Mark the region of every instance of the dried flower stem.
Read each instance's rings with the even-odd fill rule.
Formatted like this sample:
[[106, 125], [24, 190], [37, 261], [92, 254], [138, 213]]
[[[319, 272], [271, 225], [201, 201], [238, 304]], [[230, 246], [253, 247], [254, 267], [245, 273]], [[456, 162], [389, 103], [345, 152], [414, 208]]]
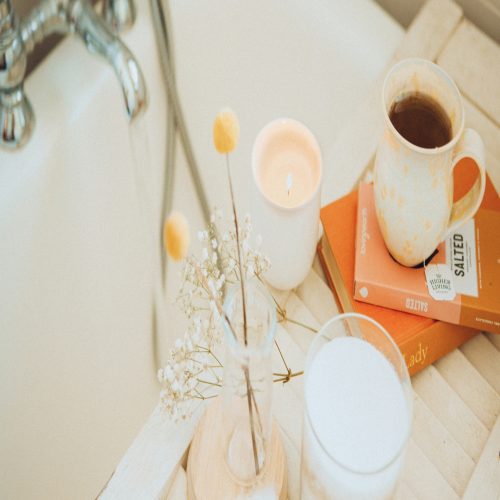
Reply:
[[281, 382], [285, 383], [289, 382], [291, 378], [299, 376], [304, 374], [304, 371], [294, 372], [293, 374], [290, 369], [287, 374], [283, 374], [277, 373], [273, 373], [273, 375], [278, 377], [279, 378], [273, 380], [274, 383]]
[[280, 348], [278, 342], [277, 344], [276, 338], [274, 341], [279, 353], [282, 360], [284, 364], [286, 370], [289, 371], [289, 368], [287, 364]]
[[254, 458], [255, 470], [256, 476], [258, 476], [260, 469], [258, 461], [256, 440], [255, 433], [253, 415], [253, 409], [252, 400], [253, 390], [250, 383], [249, 372], [249, 368], [246, 366], [243, 368], [245, 377], [247, 390], [247, 402], [249, 411], [249, 415], [251, 432], [252, 445]]
[[203, 401], [211, 399], [218, 397], [218, 395], [205, 396], [201, 395], [193, 395], [192, 397], [195, 399], [199, 399]]
[[[279, 322], [287, 322], [295, 324], [304, 328], [314, 333], [318, 333], [318, 330], [315, 328], [293, 319], [289, 318], [287, 314], [286, 309], [281, 306], [271, 292], [270, 294], [275, 304], [277, 312], [280, 317]], [[262, 278], [259, 274], [256, 274], [257, 279], [265, 286], [265, 284]]]
[[288, 322], [302, 327], [308, 330], [313, 333], [317, 333], [319, 331], [318, 330], [312, 327], [301, 322], [288, 317], [286, 314], [286, 310], [284, 315], [280, 320], [280, 322]]
[[251, 394], [253, 403], [255, 407], [256, 412], [257, 420], [261, 433], [263, 433], [262, 421], [261, 420], [260, 414], [255, 396], [255, 391], [252, 390]]
[[288, 366], [277, 341], [275, 339], [275, 344], [277, 348], [286, 370], [286, 373], [273, 373], [273, 375], [279, 377], [278, 379], [274, 379], [273, 382], [281, 382], [285, 383], [289, 382], [291, 378], [302, 375], [304, 373], [303, 371], [297, 372], [292, 372], [292, 371]]
[[212, 399], [217, 397], [217, 394], [209, 396], [205, 396], [202, 394], [195, 388], [194, 391], [197, 393], [193, 397], [197, 399], [204, 400]]
[[222, 387], [223, 386], [219, 383], [212, 382], [205, 380], [197, 378], [196, 380], [200, 383], [201, 383], [209, 385], [218, 387]]
[[[235, 227], [238, 261], [242, 299], [243, 326], [244, 336], [244, 343], [246, 347], [248, 345], [247, 330], [247, 320], [246, 303], [243, 268], [241, 254], [238, 220], [235, 202], [229, 159], [229, 156], [226, 152], [226, 167], [230, 192], [231, 201]], [[250, 423], [252, 444], [256, 476], [258, 476], [260, 469], [258, 461], [256, 441], [253, 416], [252, 401], [253, 389], [250, 384], [249, 367], [245, 365], [244, 369], [247, 391], [247, 402], [248, 406]], [[256, 409], [258, 413], [257, 405], [255, 404]]]
[[239, 230], [238, 220], [235, 202], [229, 159], [229, 155], [225, 154], [226, 162], [226, 167], [228, 179], [234, 221], [238, 261], [242, 299], [243, 322], [244, 336], [245, 347], [248, 343], [247, 334], [246, 300], [245, 294], [244, 279], [240, 245]]
[[209, 349], [208, 351], [210, 354], [215, 360], [218, 364], [219, 367], [223, 367], [222, 363], [220, 361], [213, 352]]

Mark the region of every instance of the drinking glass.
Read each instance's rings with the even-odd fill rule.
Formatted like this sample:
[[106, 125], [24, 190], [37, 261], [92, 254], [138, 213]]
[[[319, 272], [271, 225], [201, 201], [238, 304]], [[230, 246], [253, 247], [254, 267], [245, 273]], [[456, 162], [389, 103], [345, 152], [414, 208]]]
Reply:
[[309, 350], [306, 368], [301, 479], [302, 499], [381, 499], [389, 497], [393, 493], [403, 464], [405, 449], [410, 435], [412, 415], [412, 393], [410, 379], [404, 359], [396, 344], [382, 326], [369, 317], [355, 313], [347, 313], [334, 317], [325, 324], [314, 340]]

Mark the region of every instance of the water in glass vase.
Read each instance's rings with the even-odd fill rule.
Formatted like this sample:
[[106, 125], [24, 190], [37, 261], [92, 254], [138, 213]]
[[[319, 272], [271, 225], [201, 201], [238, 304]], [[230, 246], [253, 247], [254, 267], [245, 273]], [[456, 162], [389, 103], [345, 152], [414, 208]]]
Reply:
[[254, 483], [265, 471], [267, 450], [271, 428], [272, 374], [271, 357], [276, 326], [275, 307], [266, 289], [254, 280], [245, 284], [245, 314], [243, 314], [243, 303], [240, 285], [235, 286], [229, 291], [224, 306], [227, 320], [223, 320], [226, 343], [222, 397], [222, 413], [224, 421], [225, 459], [227, 467], [235, 479], [243, 483]]

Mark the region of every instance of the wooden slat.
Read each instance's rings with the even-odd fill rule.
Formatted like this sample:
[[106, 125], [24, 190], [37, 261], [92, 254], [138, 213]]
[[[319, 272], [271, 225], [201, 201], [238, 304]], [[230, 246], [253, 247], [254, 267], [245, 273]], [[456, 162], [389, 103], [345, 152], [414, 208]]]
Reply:
[[[306, 356], [311, 343], [315, 336], [315, 332], [310, 330], [309, 327], [317, 331], [319, 330], [321, 326], [316, 319], [297, 295], [293, 291], [290, 295], [286, 305], [286, 314], [290, 321], [285, 321], [281, 323], [295, 343], [296, 343]], [[309, 328], [304, 328], [303, 324]]]
[[497, 500], [500, 496], [500, 418], [498, 418], [494, 426], [482, 453], [476, 468], [471, 478], [464, 495], [464, 499], [471, 500], [481, 499], [482, 500]]
[[269, 291], [273, 298], [281, 307], [285, 307], [289, 296], [290, 291], [277, 290], [269, 285], [267, 285]]
[[[287, 459], [289, 498], [295, 500], [300, 498], [299, 488], [300, 482], [300, 461], [303, 403], [303, 376], [294, 378], [286, 384], [275, 383], [273, 387], [273, 415], [279, 425]], [[303, 353], [290, 337], [288, 333], [282, 326], [278, 324], [276, 338], [288, 365], [292, 371], [299, 371], [304, 369], [305, 357]], [[273, 355], [273, 371], [284, 371], [284, 365], [276, 349]]]
[[297, 451], [301, 450], [302, 415], [303, 411], [302, 402], [288, 384], [274, 384], [273, 391], [273, 414], [277, 421], [283, 433], [290, 439]]
[[500, 334], [486, 333], [485, 334], [492, 344], [500, 351]]
[[500, 398], [496, 392], [486, 381], [459, 349], [456, 349], [435, 363], [434, 365], [447, 382], [475, 414], [482, 423], [490, 430], [493, 426], [500, 412]]
[[465, 452], [461, 446], [455, 441], [453, 437], [446, 428], [437, 418], [422, 400], [417, 395], [414, 400], [414, 424], [412, 436], [416, 443], [429, 459], [436, 467], [457, 494], [461, 495], [465, 489], [474, 469], [474, 462]]
[[454, 79], [462, 92], [466, 95], [488, 116], [498, 125], [500, 125], [500, 100], [498, 96], [500, 77], [500, 49], [498, 45], [469, 21], [464, 19], [438, 58], [438, 62]]
[[101, 500], [120, 500], [124, 498], [133, 498], [139, 500], [152, 500], [162, 498], [170, 487], [175, 477], [174, 473], [177, 469], [179, 463], [192, 438], [197, 423], [203, 411], [204, 405], [200, 404], [193, 414], [192, 418], [182, 422], [174, 423], [162, 413], [159, 407], [156, 408], [135, 440], [121, 461], [106, 488], [100, 496]]
[[[278, 383], [273, 384], [273, 413], [284, 434], [285, 434], [299, 452], [301, 448], [301, 441], [304, 385], [303, 376], [300, 376], [293, 379], [286, 384]], [[304, 369], [305, 357], [303, 353], [290, 337], [284, 328], [278, 325], [277, 329], [276, 338], [287, 363], [293, 371], [299, 371]], [[273, 370], [283, 371], [283, 363], [277, 352], [273, 352]]]
[[[385, 76], [385, 71], [374, 84], [365, 100], [361, 101], [359, 106], [336, 139], [332, 147], [324, 149], [324, 163], [333, 167], [325, 170], [324, 174], [322, 199], [324, 204], [350, 192], [369, 163], [375, 152], [383, 127], [383, 120], [381, 108], [381, 95], [382, 83]], [[399, 60], [411, 56], [416, 56], [428, 59], [435, 60], [440, 53], [446, 42], [459, 23], [462, 16], [462, 11], [459, 6], [450, 0], [430, 0], [423, 7], [410, 26], [395, 55], [390, 62], [389, 67]]]
[[328, 281], [327, 280], [320, 262], [318, 255], [316, 255], [313, 262], [312, 269], [318, 276], [322, 281], [326, 283]]
[[300, 473], [301, 451], [295, 447], [287, 436], [282, 433], [282, 441], [287, 459], [288, 485], [288, 496], [289, 500], [300, 500]]
[[462, 9], [454, 2], [450, 0], [442, 1], [429, 0], [419, 12], [412, 22], [402, 43], [396, 53], [396, 59], [402, 59], [408, 57], [418, 57], [435, 60], [442, 51], [454, 31], [462, 18]]
[[466, 122], [466, 126], [474, 128], [479, 132], [486, 146], [497, 159], [500, 159], [500, 127], [490, 119], [484, 112], [480, 110], [478, 106], [470, 100], [467, 96], [463, 96], [464, 107]]
[[305, 305], [314, 316], [318, 324], [322, 325], [332, 317], [341, 312], [335, 302], [332, 291], [325, 282], [315, 270], [312, 269], [302, 284], [297, 288], [296, 293]]
[[166, 500], [187, 500], [187, 479], [185, 471], [182, 467], [179, 467], [167, 496], [166, 495]]
[[[280, 325], [278, 325], [275, 339], [288, 366], [292, 372], [299, 372], [304, 370], [306, 358], [304, 353], [289, 335], [287, 331]], [[296, 395], [302, 400], [304, 388], [304, 376], [299, 376], [291, 379], [286, 385], [292, 388]], [[280, 373], [285, 373], [286, 369], [277, 349], [275, 349], [273, 353], [273, 372]]]
[[453, 500], [459, 497], [450, 486], [436, 467], [427, 457], [418, 446], [413, 439], [410, 439], [407, 447], [405, 467], [402, 476], [403, 480], [415, 494], [418, 498], [423, 499]]
[[418, 497], [413, 492], [407, 484], [407, 483], [402, 480], [400, 480], [397, 487], [393, 497], [393, 500], [418, 500]]
[[473, 104], [468, 98], [464, 98], [464, 105], [466, 121], [466, 126], [473, 128], [479, 133], [484, 142], [486, 149], [486, 168], [490, 178], [498, 193], [500, 193], [500, 128]]
[[461, 350], [470, 362], [474, 365], [477, 370], [495, 390], [500, 395], [500, 353], [485, 336], [481, 334], [468, 341], [467, 343], [460, 347]]
[[489, 434], [488, 430], [472, 411], [448, 384], [435, 367], [431, 365], [412, 378], [412, 385], [415, 391], [432, 412], [447, 429], [456, 441], [474, 461], [478, 459]]

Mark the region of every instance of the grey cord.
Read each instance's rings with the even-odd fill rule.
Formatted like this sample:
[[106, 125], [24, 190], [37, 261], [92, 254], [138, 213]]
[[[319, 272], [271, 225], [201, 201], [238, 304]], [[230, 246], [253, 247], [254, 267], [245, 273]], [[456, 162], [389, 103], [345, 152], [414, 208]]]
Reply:
[[[179, 132], [181, 142], [188, 166], [201, 207], [205, 221], [208, 225], [210, 218], [210, 210], [206, 194], [203, 186], [187, 129], [176, 85], [174, 67], [172, 55], [173, 52], [172, 47], [170, 13], [168, 0], [151, 0], [151, 4], [153, 20], [164, 80], [167, 90], [169, 101], [168, 115], [173, 115], [171, 119], [175, 122], [175, 127], [169, 128]], [[171, 200], [166, 200], [163, 206], [167, 208], [171, 201], [172, 191], [170, 187], [168, 192]], [[176, 160], [171, 148], [167, 153], [167, 162], [170, 158]], [[170, 143], [175, 142], [174, 138]], [[169, 141], [167, 136], [167, 145]], [[167, 134], [171, 133], [167, 130]]]
[[[162, 234], [164, 220], [172, 208], [175, 173], [176, 149], [176, 136], [178, 131], [181, 143], [198, 199], [200, 203], [205, 223], [208, 224], [210, 217], [210, 212], [206, 194], [202, 182], [189, 137], [177, 90], [175, 77], [174, 53], [172, 40], [171, 19], [168, 0], [164, 0], [165, 9], [161, 0], [150, 0], [151, 9], [156, 41], [159, 52], [163, 78], [168, 97], [167, 110], [166, 150], [164, 174], [164, 186], [162, 200], [162, 214], [159, 231]], [[153, 360], [157, 369], [160, 367], [159, 338], [159, 324], [158, 307], [162, 306], [153, 301], [152, 334]], [[161, 278], [163, 290], [166, 293], [167, 281], [167, 269], [168, 263], [163, 246], [163, 240], [161, 236], [159, 249], [161, 257], [162, 274]]]
[[[162, 234], [164, 221], [172, 209], [175, 177], [176, 145], [177, 147], [176, 134], [177, 127], [174, 113], [170, 102], [167, 102], [167, 117], [166, 130], [167, 134], [166, 147], [166, 154], [164, 174], [164, 185], [162, 203], [162, 215], [159, 228], [160, 234]], [[165, 30], [165, 46], [168, 59], [169, 70], [175, 83], [175, 57], [172, 40], [171, 29]], [[162, 270], [162, 282], [165, 292], [167, 287], [167, 271], [168, 261], [163, 246], [163, 238], [160, 238], [160, 247]], [[171, 26], [168, 2], [165, 11], [166, 19], [161, 23], [165, 26]], [[157, 43], [159, 38], [157, 35]], [[164, 14], [160, 12], [160, 15]]]

